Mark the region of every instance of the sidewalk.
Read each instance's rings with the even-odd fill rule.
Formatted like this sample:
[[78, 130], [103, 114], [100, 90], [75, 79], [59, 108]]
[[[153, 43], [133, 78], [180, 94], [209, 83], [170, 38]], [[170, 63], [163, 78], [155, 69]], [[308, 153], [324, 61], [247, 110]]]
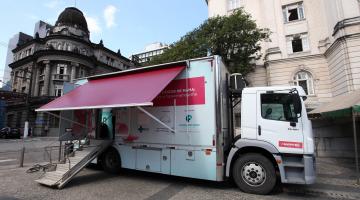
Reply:
[[[58, 140], [59, 137], [29, 137], [25, 139], [24, 140], [25, 142], [38, 141], [53, 141]], [[0, 139], [0, 143], [16, 142], [21, 141], [24, 139]]]
[[58, 145], [58, 137], [39, 137], [37, 138], [28, 138], [24, 140], [20, 139], [4, 139], [0, 140], [0, 169], [6, 169], [15, 168], [19, 166], [20, 160], [21, 155], [20, 154], [23, 147], [25, 147], [24, 164], [31, 163], [43, 162], [49, 160], [48, 155], [45, 155], [45, 147], [50, 145], [55, 146], [53, 145]]
[[352, 199], [356, 200], [360, 199], [360, 185], [356, 185], [356, 175], [355, 164], [354, 160], [348, 159], [321, 158], [320, 158], [317, 158], [317, 179], [315, 184], [306, 186], [300, 185], [284, 185], [284, 191], [288, 193], [307, 195], [315, 197], [324, 197], [336, 199]]
[[23, 145], [24, 145], [26, 149], [42, 148], [54, 143], [55, 145], [58, 140], [58, 137], [33, 137], [35, 138], [18, 139], [1, 139], [0, 142], [0, 152], [15, 151], [17, 151], [23, 147]]

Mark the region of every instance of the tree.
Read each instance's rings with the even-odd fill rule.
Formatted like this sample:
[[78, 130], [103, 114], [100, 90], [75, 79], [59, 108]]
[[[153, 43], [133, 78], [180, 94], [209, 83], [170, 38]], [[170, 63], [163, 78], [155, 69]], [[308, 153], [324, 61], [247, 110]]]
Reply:
[[260, 43], [269, 39], [270, 33], [268, 29], [262, 29], [258, 28], [254, 20], [252, 20], [250, 15], [246, 13], [243, 9], [238, 9], [228, 16], [219, 16], [211, 18], [207, 20], [197, 28], [183, 36], [180, 40], [170, 45], [170, 48], [166, 50], [163, 54], [153, 57], [153, 59], [144, 65], [151, 65], [182, 60], [199, 57], [203, 57], [210, 53], [213, 55], [220, 55], [231, 72], [237, 72], [245, 75], [254, 69], [251, 61], [261, 59], [261, 54], [260, 52], [261, 48]]

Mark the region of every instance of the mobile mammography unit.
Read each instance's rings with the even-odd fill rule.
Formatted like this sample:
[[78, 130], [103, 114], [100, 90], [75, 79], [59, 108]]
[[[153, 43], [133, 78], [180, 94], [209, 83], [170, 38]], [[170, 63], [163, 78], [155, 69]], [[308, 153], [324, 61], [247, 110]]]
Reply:
[[[47, 172], [38, 182], [46, 185], [62, 187], [78, 172], [91, 161], [97, 158], [106, 171], [117, 172], [120, 168], [124, 168], [213, 181], [222, 181], [232, 178], [240, 189], [248, 193], [266, 194], [272, 191], [278, 178], [283, 183], [310, 184], [315, 182], [314, 144], [311, 123], [308, 119], [304, 103], [305, 91], [298, 86], [260, 87], [246, 88], [240, 75], [231, 75], [218, 56], [208, 57], [106, 74], [99, 76], [88, 77], [85, 83], [61, 97], [38, 109], [43, 112], [61, 111], [61, 119], [68, 117], [78, 121], [86, 127], [87, 136], [92, 135], [95, 146], [86, 151], [86, 145], [79, 144], [84, 148], [78, 148], [68, 160], [74, 159], [73, 164], [59, 163], [55, 172]], [[240, 102], [241, 122], [240, 134], [235, 136], [233, 120], [233, 107]], [[78, 124], [72, 124], [68, 121], [63, 121], [60, 129], [64, 130]], [[76, 129], [72, 128], [72, 134], [76, 134]]]

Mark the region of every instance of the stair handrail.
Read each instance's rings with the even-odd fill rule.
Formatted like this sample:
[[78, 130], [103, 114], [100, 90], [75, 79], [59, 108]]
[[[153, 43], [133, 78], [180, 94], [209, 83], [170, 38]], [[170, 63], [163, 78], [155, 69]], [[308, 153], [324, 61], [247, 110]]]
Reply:
[[[59, 136], [59, 140], [55, 141], [44, 147], [44, 150], [47, 155], [49, 158], [49, 163], [53, 164], [52, 163], [52, 151], [55, 149], [59, 148], [59, 155], [58, 162], [62, 161], [61, 160], [62, 151], [61, 153], [62, 142], [61, 144], [62, 139], [60, 138], [62, 138], [70, 134], [71, 133], [66, 132], [66, 133]], [[53, 145], [56, 143], [59, 142], [61, 143], [58, 145]]]
[[[55, 141], [44, 147], [44, 151], [49, 158], [49, 163], [53, 164], [52, 157], [52, 151], [55, 149], [59, 149], [59, 155], [58, 162], [59, 162], [65, 158], [65, 155], [62, 153], [62, 149], [64, 149], [64, 153], [66, 152], [67, 148], [70, 148], [70, 147], [68, 147], [64, 144], [65, 145], [62, 145], [62, 141], [71, 141], [73, 144], [75, 140], [79, 142], [79, 148], [81, 145], [81, 140], [85, 139], [89, 139], [86, 133], [81, 134], [79, 135], [75, 135], [71, 132], [65, 132], [65, 133], [59, 136], [59, 140], [57, 141]], [[58, 142], [61, 144], [57, 145], [53, 145]], [[73, 148], [75, 146], [71, 144], [71, 148]], [[66, 139], [73, 139], [71, 140], [64, 140]], [[64, 148], [61, 147], [65, 146], [64, 147]], [[64, 157], [62, 157], [63, 155]]]
[[71, 168], [69, 168], [69, 169], [57, 183], [60, 181], [67, 180], [71, 174], [72, 174], [74, 170], [77, 170], [78, 166], [84, 165], [83, 164], [83, 163], [88, 161], [90, 158], [94, 157], [97, 152], [100, 151], [104, 150], [108, 145], [108, 143], [104, 143], [107, 142], [111, 143], [113, 141], [109, 140], [103, 140], [105, 141], [98, 145], [94, 145], [95, 147], [95, 149], [94, 149], [79, 162], [76, 164]]

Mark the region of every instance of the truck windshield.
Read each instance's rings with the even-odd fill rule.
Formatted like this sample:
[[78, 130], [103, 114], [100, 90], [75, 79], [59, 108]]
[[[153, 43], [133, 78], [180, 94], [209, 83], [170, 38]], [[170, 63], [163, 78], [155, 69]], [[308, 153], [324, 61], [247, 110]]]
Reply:
[[291, 94], [283, 94], [285, 93], [279, 94], [274, 93], [272, 94], [261, 94], [261, 114], [264, 119], [275, 120], [282, 121], [297, 122], [297, 116], [295, 112], [294, 111], [294, 103]]

